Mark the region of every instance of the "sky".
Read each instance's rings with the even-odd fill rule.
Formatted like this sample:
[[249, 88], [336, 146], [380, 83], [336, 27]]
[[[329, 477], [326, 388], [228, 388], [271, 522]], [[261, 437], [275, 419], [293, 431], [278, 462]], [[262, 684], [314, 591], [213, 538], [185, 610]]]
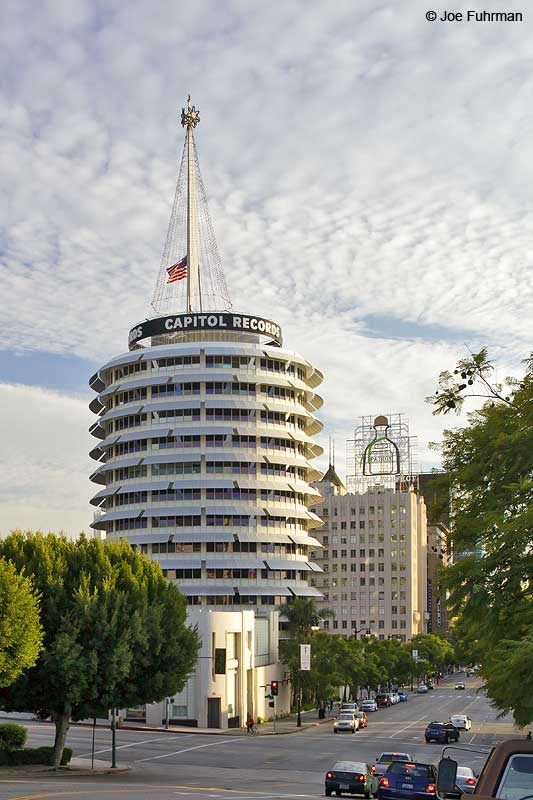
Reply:
[[[427, 446], [446, 428], [464, 424], [464, 417], [434, 417], [424, 398], [435, 391], [439, 372], [485, 344], [495, 361], [497, 378], [520, 373], [521, 361], [531, 351], [533, 130], [533, 12], [526, 3], [505, 2], [505, 11], [523, 11], [523, 22], [427, 21], [430, 5], [439, 15], [446, 9], [431, 0], [404, 3], [375, 0], [285, 0], [280, 4], [249, 0], [197, 0], [193, 3], [131, 0], [3, 0], [0, 23], [0, 444], [0, 532], [16, 528], [66, 531], [73, 536], [91, 523], [90, 447], [89, 376], [111, 357], [127, 350], [128, 329], [147, 316], [159, 268], [183, 143], [179, 114], [189, 92], [202, 115], [195, 140], [217, 239], [234, 309], [272, 318], [282, 325], [286, 346], [301, 353], [324, 373], [321, 444], [335, 437], [338, 472], [345, 475], [345, 445], [360, 415], [402, 412], [409, 417], [423, 470], [438, 465], [438, 454]], [[485, 0], [483, 10], [500, 11], [498, 4]], [[453, 10], [466, 11], [469, 5], [456, 0]]]

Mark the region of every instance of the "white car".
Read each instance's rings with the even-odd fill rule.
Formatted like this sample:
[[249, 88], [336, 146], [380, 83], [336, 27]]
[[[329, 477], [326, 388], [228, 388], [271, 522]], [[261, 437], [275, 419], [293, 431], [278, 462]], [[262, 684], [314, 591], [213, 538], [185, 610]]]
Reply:
[[472, 726], [472, 721], [467, 715], [461, 714], [450, 715], [449, 721], [457, 728], [461, 730], [469, 731]]
[[340, 707], [339, 714], [350, 713], [354, 713], [358, 711], [358, 707], [357, 703], [353, 702], [341, 702]]
[[378, 709], [376, 701], [372, 699], [368, 700], [363, 700], [359, 708], [363, 711], [368, 712], [376, 712]]
[[428, 693], [428, 688], [426, 685], [422, 684], [421, 684], [416, 690], [418, 694], [423, 694]]
[[334, 733], [347, 732], [355, 733], [359, 728], [359, 719], [352, 713], [345, 712], [347, 713], [341, 713], [336, 719], [333, 727]]

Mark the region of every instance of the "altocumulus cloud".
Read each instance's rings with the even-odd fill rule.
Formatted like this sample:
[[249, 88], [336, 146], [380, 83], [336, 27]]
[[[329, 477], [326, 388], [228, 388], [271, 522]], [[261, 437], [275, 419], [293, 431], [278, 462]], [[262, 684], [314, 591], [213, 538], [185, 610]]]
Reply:
[[[428, 464], [427, 440], [437, 438], [443, 423], [433, 420], [422, 398], [433, 390], [436, 374], [469, 346], [487, 342], [512, 369], [529, 348], [533, 229], [529, 209], [533, 159], [529, 30], [527, 25], [431, 25], [425, 21], [426, 4], [338, 0], [329, 6], [297, 0], [276, 4], [207, 1], [190, 4], [50, 0], [39, 4], [7, 0], [1, 32], [0, 117], [5, 143], [0, 169], [0, 190], [6, 199], [0, 242], [2, 348], [20, 351], [39, 350], [101, 361], [124, 348], [127, 328], [147, 314], [170, 208], [177, 160], [177, 111], [189, 90], [202, 113], [197, 141], [216, 231], [235, 307], [273, 317], [283, 323], [286, 340], [326, 372], [324, 422], [343, 440], [358, 414], [399, 410], [409, 413]], [[77, 529], [85, 524], [88, 487], [79, 484]], [[32, 442], [21, 432], [19, 458], [31, 458]], [[393, 330], [407, 324], [414, 334], [400, 343]], [[376, 316], [388, 321], [385, 329], [370, 337]]]

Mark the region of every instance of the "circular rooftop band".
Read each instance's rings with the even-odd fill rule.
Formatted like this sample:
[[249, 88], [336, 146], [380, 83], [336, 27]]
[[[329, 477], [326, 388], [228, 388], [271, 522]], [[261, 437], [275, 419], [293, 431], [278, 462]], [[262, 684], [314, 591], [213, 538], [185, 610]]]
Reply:
[[133, 349], [138, 343], [147, 338], [158, 336], [168, 336], [181, 333], [189, 333], [195, 331], [232, 331], [256, 333], [269, 338], [269, 343], [281, 347], [283, 343], [281, 327], [277, 323], [260, 317], [234, 313], [217, 313], [196, 313], [172, 315], [150, 319], [138, 324], [130, 330], [128, 339], [129, 349]]

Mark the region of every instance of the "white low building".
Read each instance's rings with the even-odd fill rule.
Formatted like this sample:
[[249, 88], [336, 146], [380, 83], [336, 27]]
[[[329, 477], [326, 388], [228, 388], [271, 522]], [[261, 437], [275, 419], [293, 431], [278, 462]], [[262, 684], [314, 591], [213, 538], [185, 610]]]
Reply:
[[[183, 690], [166, 701], [149, 705], [145, 708], [121, 712], [128, 720], [140, 715], [148, 725], [159, 726], [167, 722], [171, 725], [187, 725], [204, 728], [244, 727], [249, 713], [256, 720], [267, 720], [289, 711], [290, 687], [286, 677], [286, 667], [278, 661], [278, 613], [274, 611], [258, 618], [252, 610], [216, 612], [193, 607], [188, 613], [188, 622], [197, 626], [202, 644], [195, 673], [190, 676]], [[272, 681], [279, 681], [278, 696], [270, 699]]]

